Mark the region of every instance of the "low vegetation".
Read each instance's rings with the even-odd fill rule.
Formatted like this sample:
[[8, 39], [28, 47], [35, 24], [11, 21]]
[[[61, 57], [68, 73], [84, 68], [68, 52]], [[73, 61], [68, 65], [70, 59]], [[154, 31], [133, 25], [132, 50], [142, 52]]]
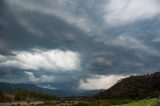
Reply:
[[158, 104], [157, 99], [148, 99], [150, 100], [146, 100], [136, 101], [128, 104], [120, 105], [116, 105], [119, 106], [158, 106], [157, 102]]
[[128, 100], [103, 100], [87, 101], [54, 101], [46, 102], [42, 104], [34, 105], [37, 106], [157, 106], [157, 99], [147, 99], [143, 100], [136, 101]]
[[[77, 100], [73, 101], [72, 99], [68, 100], [60, 100], [55, 98], [54, 96], [46, 95], [34, 92], [30, 92], [25, 90], [19, 89], [17, 89], [13, 94], [15, 95], [10, 96], [10, 98], [1, 92], [0, 93], [0, 98], [1, 102], [6, 102], [10, 104], [8, 105], [2, 105], [5, 106], [157, 106], [158, 104], [158, 100], [156, 99], [149, 99], [139, 100], [135, 100], [129, 99], [131, 100], [125, 99], [93, 99], [91, 98], [87, 100], [75, 101]], [[11, 97], [15, 97], [13, 98], [11, 99]], [[12, 101], [11, 100], [14, 100], [14, 102]], [[9, 102], [6, 101], [9, 100]], [[39, 101], [41, 102], [36, 102]], [[1, 104], [0, 106], [2, 106]]]
[[0, 102], [12, 102], [25, 101], [30, 102], [31, 100], [46, 101], [54, 100], [56, 97], [54, 96], [41, 93], [29, 91], [21, 89], [17, 89], [13, 92], [9, 93], [2, 93], [4, 92], [0, 91]]
[[15, 91], [8, 93], [4, 93], [0, 91], [0, 103], [1, 101], [0, 106], [158, 106], [158, 101], [160, 101], [160, 100], [156, 99], [160, 96], [160, 72], [158, 72], [150, 75], [138, 76], [133, 76], [123, 79], [116, 84], [108, 90], [104, 91], [99, 94], [92, 96], [69, 97], [57, 98], [54, 96], [36, 92], [26, 90], [22, 89], [16, 89]]

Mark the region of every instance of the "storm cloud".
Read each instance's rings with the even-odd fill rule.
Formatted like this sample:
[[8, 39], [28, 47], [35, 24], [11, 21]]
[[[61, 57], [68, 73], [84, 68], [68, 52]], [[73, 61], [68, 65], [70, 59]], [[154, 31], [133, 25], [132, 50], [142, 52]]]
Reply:
[[159, 33], [160, 25], [160, 2], [157, 0], [140, 0], [142, 1], [134, 0], [37, 0], [1, 0], [0, 3], [0, 81], [16, 83], [30, 83], [49, 88], [68, 90], [93, 89], [107, 89], [121, 79], [130, 75], [151, 73], [160, 70], [160, 37]]

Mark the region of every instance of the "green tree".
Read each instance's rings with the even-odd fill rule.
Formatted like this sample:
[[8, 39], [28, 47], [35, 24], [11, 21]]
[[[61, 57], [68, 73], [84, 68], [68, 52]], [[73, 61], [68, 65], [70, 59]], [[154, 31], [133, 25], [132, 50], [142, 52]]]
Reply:
[[4, 98], [4, 95], [2, 91], [0, 91], [0, 102], [3, 102]]

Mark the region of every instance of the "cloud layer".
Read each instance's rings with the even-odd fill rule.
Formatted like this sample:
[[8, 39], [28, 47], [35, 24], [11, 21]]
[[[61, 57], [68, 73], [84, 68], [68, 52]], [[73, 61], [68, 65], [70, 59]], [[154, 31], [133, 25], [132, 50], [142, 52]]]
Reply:
[[[59, 70], [66, 71], [76, 70], [80, 68], [80, 57], [78, 53], [70, 51], [52, 50], [39, 50], [35, 49], [37, 50], [32, 50], [31, 52], [19, 51], [15, 51], [13, 56], [5, 57], [0, 57], [2, 58], [2, 62], [0, 64], [1, 67], [14, 67], [26, 70], [45, 70], [50, 71], [55, 70], [55, 71]], [[4, 60], [6, 61], [3, 61]]]
[[0, 3], [0, 81], [19, 83], [33, 83], [39, 86], [61, 89], [71, 91], [83, 89], [106, 89], [116, 83], [116, 81], [124, 77], [136, 74], [143, 74], [155, 72], [160, 69], [160, 39], [160, 17], [160, 4], [158, 0], [82, 0], [6, 0], [1, 0]]
[[157, 14], [158, 16], [160, 12], [159, 1], [157, 0], [140, 0], [142, 1], [136, 0], [117, 0], [119, 1], [115, 0], [109, 0], [109, 4], [108, 2], [105, 8], [104, 8], [106, 11], [105, 20], [106, 18], [107, 23], [109, 23], [113, 25], [116, 24], [116, 25], [121, 24], [131, 23], [138, 20], [138, 21], [140, 20], [151, 19], [155, 17]]
[[79, 88], [81, 89], [90, 90], [104, 89], [107, 89], [111, 87], [115, 84], [117, 83], [117, 81], [121, 80], [121, 79], [126, 77], [127, 76], [117, 75], [111, 75], [107, 76], [95, 76], [92, 78], [85, 79], [87, 80], [84, 82], [85, 81], [81, 81], [80, 84]]

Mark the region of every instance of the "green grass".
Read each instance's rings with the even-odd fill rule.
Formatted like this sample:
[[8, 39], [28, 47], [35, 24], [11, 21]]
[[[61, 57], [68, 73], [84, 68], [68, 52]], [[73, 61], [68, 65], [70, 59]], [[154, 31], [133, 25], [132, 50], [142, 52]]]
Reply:
[[157, 106], [157, 99], [149, 99], [147, 100], [142, 100], [133, 102], [128, 104], [120, 105], [115, 105], [118, 106]]
[[35, 105], [36, 106], [157, 106], [157, 99], [146, 99], [144, 100], [138, 100], [140, 101], [136, 100], [138, 101], [132, 100], [98, 100], [82, 101], [81, 102], [79, 101], [80, 102], [76, 101], [78, 102], [68, 101], [57, 101], [51, 102], [51, 101], [43, 103], [45, 104]]

